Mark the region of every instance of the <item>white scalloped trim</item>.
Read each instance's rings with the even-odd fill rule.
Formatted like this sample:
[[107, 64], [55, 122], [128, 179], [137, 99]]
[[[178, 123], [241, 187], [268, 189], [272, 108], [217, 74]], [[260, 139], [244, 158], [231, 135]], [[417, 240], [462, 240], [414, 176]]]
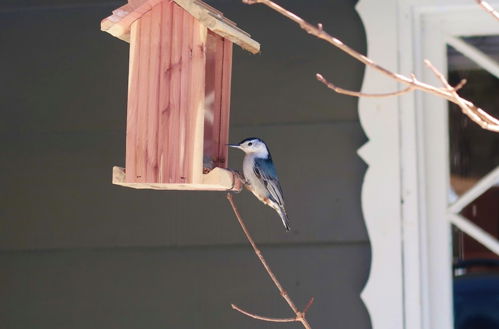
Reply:
[[[369, 167], [365, 175], [362, 190], [362, 209], [371, 245], [372, 254], [370, 275], [361, 295], [371, 317], [372, 329], [404, 329], [403, 309], [402, 264], [401, 246], [400, 193], [399, 118], [398, 114], [397, 97], [383, 98], [359, 98], [359, 115], [362, 126], [368, 137], [369, 141], [359, 149], [358, 153]], [[367, 56], [390, 69], [396, 70], [397, 58], [396, 39], [397, 15], [395, 2], [384, 1], [381, 5], [380, 0], [361, 0], [356, 7], [362, 19], [367, 35]], [[362, 87], [362, 92], [390, 92], [400, 88], [397, 84], [371, 69], [367, 68]]]

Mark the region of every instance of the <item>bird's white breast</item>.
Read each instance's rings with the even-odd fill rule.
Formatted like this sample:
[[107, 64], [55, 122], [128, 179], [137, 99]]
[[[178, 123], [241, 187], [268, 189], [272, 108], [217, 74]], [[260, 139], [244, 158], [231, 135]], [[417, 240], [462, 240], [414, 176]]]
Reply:
[[268, 197], [268, 191], [263, 183], [256, 175], [254, 171], [255, 160], [256, 156], [252, 154], [245, 155], [243, 162], [243, 171], [245, 178], [251, 186], [252, 191], [258, 198], [262, 200]]

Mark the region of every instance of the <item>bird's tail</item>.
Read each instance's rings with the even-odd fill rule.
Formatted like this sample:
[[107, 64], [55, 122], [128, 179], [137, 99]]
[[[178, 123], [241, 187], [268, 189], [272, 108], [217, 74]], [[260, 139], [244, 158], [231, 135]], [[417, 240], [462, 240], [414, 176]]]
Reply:
[[288, 218], [286, 211], [283, 207], [279, 207], [277, 211], [282, 220], [284, 227], [285, 225], [286, 231], [290, 231], [289, 219]]

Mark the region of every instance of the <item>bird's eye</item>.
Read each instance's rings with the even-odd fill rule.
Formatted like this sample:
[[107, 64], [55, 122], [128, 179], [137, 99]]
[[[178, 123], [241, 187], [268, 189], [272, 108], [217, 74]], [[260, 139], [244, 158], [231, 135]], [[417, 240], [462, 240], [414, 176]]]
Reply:
[[250, 142], [249, 141], [248, 146], [252, 146], [252, 144], [254, 143]]

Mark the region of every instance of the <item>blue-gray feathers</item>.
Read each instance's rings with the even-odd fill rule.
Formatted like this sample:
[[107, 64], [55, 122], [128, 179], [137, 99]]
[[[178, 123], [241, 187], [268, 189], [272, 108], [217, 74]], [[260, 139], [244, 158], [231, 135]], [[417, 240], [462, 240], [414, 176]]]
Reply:
[[288, 218], [285, 210], [282, 189], [277, 176], [276, 170], [269, 152], [268, 158], [255, 158], [254, 168], [254, 172], [258, 179], [262, 181], [266, 188], [269, 194], [268, 197], [276, 206], [276, 210], [280, 216], [286, 229], [289, 231], [290, 227]]

